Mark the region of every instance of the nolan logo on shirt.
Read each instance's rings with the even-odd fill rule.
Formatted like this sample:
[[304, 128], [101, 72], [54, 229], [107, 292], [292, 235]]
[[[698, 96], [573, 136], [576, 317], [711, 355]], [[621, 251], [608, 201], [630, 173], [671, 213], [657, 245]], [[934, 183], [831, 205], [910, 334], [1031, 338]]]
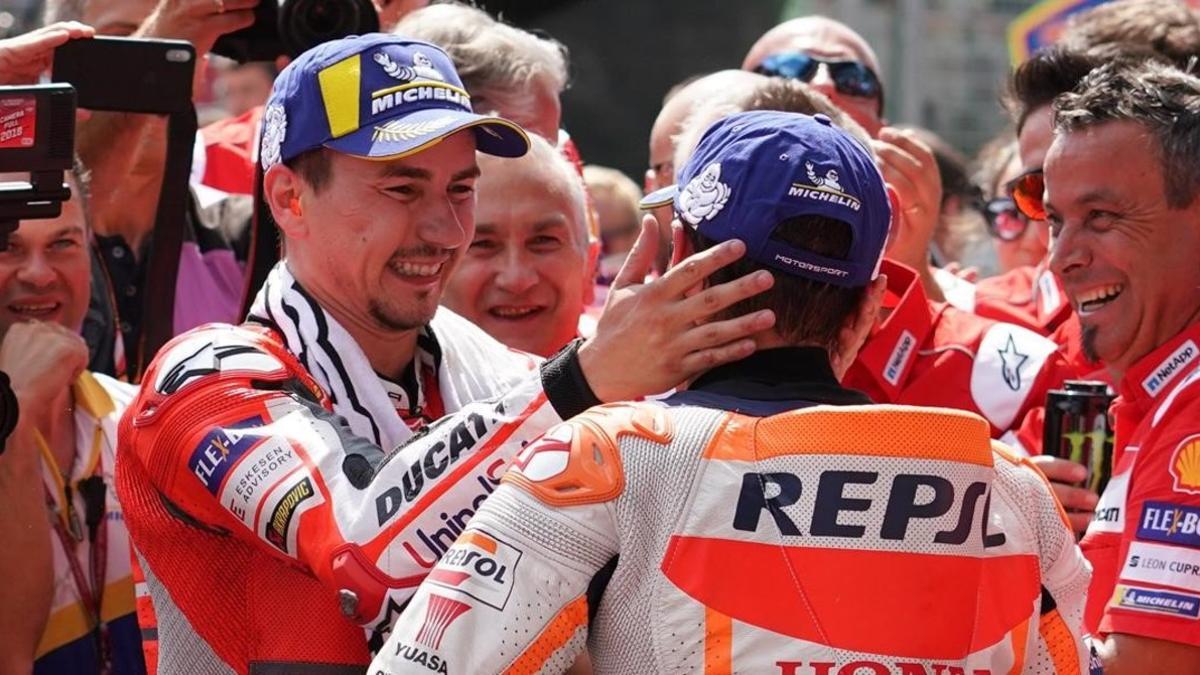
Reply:
[[1143, 380], [1142, 385], [1146, 392], [1152, 396], [1157, 395], [1167, 383], [1176, 377], [1189, 362], [1195, 358], [1200, 351], [1194, 341], [1188, 340], [1159, 364], [1152, 374]]
[[[898, 474], [892, 480], [881, 519], [873, 499], [846, 496], [848, 486], [874, 485], [880, 477], [877, 472], [829, 470], [821, 473], [817, 480], [814, 505], [808, 521], [808, 537], [863, 538], [869, 525], [878, 525], [878, 537], [888, 540], [903, 540], [907, 538], [910, 524], [916, 520], [940, 518], [951, 513], [957, 503], [957, 517], [952, 519], [953, 528], [935, 533], [933, 544], [962, 545], [978, 526], [984, 547], [1002, 546], [1007, 539], [1003, 533], [988, 533], [991, 496], [987, 483], [979, 481], [969, 483], [958, 495], [954, 483], [940, 476], [919, 474]], [[770, 516], [781, 534], [787, 536], [805, 536], [786, 509], [799, 501], [804, 488], [799, 475], [785, 472], [744, 474], [733, 520], [733, 529], [757, 532], [763, 512]], [[875, 518], [858, 518], [861, 524], [854, 524], [853, 513], [875, 512]], [[981, 498], [983, 502], [982, 511], [977, 515]]]

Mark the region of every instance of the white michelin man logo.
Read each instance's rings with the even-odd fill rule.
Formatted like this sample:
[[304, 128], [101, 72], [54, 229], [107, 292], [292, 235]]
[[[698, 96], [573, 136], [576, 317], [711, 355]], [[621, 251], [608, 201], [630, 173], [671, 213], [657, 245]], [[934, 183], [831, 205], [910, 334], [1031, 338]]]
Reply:
[[264, 114], [264, 127], [261, 143], [260, 159], [264, 172], [281, 161], [281, 148], [286, 135], [287, 123], [286, 113], [282, 105], [272, 104], [266, 107]]
[[823, 187], [843, 193], [843, 189], [839, 182], [839, 176], [836, 169], [829, 169], [824, 177], [817, 177], [814, 170], [814, 165], [810, 162], [806, 160], [805, 164], [807, 175], [812, 185], [819, 187]]
[[444, 77], [435, 67], [431, 60], [423, 53], [418, 51], [413, 54], [413, 69], [417, 75], [433, 80], [444, 81]]
[[687, 184], [679, 198], [680, 214], [689, 224], [697, 225], [702, 221], [711, 219], [717, 215], [727, 202], [731, 194], [731, 188], [719, 180], [721, 171], [719, 163], [712, 163], [706, 167], [702, 173], [696, 176]]
[[392, 60], [387, 53], [380, 51], [374, 53], [372, 57], [375, 62], [380, 65], [387, 75], [395, 79], [406, 82], [421, 78], [439, 81], [444, 81], [444, 77], [434, 66], [431, 60], [421, 52], [414, 52], [412, 66], [402, 66]]

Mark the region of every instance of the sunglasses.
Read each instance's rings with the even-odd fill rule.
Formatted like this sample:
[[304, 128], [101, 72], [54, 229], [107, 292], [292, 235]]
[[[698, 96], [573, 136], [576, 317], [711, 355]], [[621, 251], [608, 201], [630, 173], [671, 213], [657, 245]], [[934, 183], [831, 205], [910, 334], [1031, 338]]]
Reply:
[[879, 110], [883, 110], [883, 92], [882, 85], [876, 73], [868, 66], [858, 61], [850, 60], [823, 60], [804, 53], [779, 53], [767, 57], [754, 71], [760, 74], [799, 80], [805, 82], [811, 81], [822, 64], [826, 66], [838, 92], [851, 96], [879, 99]]
[[1018, 240], [1025, 232], [1031, 220], [1023, 214], [1010, 197], [1003, 196], [989, 200], [983, 204], [981, 209], [986, 217], [988, 230], [992, 236], [1002, 241], [1009, 242]]
[[1044, 189], [1044, 174], [1040, 168], [1022, 174], [1007, 184], [1005, 192], [1011, 199], [1017, 209], [1029, 220], [1046, 220], [1046, 212], [1043, 199]]

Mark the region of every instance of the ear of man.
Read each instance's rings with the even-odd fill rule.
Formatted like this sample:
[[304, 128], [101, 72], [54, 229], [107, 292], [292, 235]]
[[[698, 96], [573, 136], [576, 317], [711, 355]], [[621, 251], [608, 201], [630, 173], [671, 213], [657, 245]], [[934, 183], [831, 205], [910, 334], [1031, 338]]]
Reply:
[[293, 239], [302, 239], [308, 235], [308, 228], [303, 213], [303, 195], [307, 190], [307, 186], [299, 174], [281, 162], [270, 168], [263, 177], [263, 197], [280, 231], [287, 237]]
[[831, 356], [831, 366], [840, 380], [855, 360], [860, 349], [870, 335], [875, 325], [886, 293], [887, 279], [886, 275], [881, 274], [869, 284], [857, 311], [847, 316], [838, 336], [838, 349]]

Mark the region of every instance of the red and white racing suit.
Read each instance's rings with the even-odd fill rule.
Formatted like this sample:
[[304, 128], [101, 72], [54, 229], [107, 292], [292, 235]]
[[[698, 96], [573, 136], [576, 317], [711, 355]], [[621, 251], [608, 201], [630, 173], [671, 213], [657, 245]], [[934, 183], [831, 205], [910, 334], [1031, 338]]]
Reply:
[[1115, 426], [1114, 473], [1103, 494], [1081, 545], [1095, 572], [1084, 622], [1089, 631], [1101, 634], [1122, 633], [1200, 646], [1200, 385], [1200, 324], [1193, 325], [1129, 368], [1119, 386], [1120, 396], [1110, 410]]
[[163, 349], [146, 375], [143, 388], [122, 421], [117, 481], [131, 535], [158, 618], [159, 673], [359, 673], [369, 660], [367, 633], [355, 623], [384, 632], [436, 561], [495, 487], [520, 447], [575, 411], [570, 377], [580, 375], [570, 348], [539, 367], [528, 356], [506, 349], [470, 323], [443, 309], [429, 326], [448, 364], [468, 370], [480, 399], [452, 410], [398, 449], [382, 448], [350, 431], [345, 420], [331, 412], [330, 399], [300, 363], [313, 355], [289, 353], [280, 335], [265, 327], [210, 325], [180, 336]]
[[521, 452], [502, 484], [423, 583], [369, 669], [372, 674], [562, 672], [586, 646], [597, 673], [740, 672], [788, 675], [1082, 673], [1086, 663], [1080, 630], [1088, 570], [1057, 503], [1041, 474], [990, 440], [987, 422], [967, 412], [862, 404], [866, 397], [838, 386], [823, 349], [772, 349], [704, 374], [688, 391], [659, 402], [602, 406], [561, 425]]
[[1026, 328], [973, 315], [942, 303], [930, 303], [916, 274], [909, 268], [886, 259], [880, 270], [887, 275], [889, 301], [893, 304], [891, 312], [872, 333], [843, 379], [845, 386], [863, 391], [876, 402], [953, 408], [978, 413], [989, 422], [992, 436], [1030, 454], [1040, 454], [1042, 412], [1048, 391], [1077, 375], [1054, 342]]

